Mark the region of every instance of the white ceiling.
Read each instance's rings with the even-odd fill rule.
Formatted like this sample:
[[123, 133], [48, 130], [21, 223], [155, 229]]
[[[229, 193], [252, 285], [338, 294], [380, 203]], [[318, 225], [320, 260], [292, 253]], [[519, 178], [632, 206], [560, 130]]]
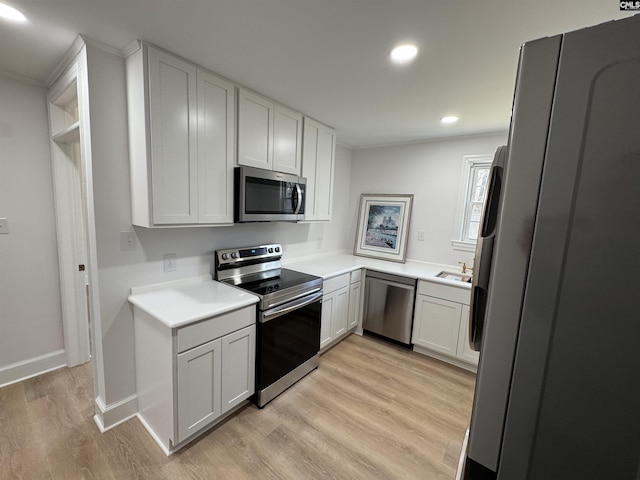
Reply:
[[[147, 40], [338, 129], [339, 142], [355, 148], [453, 136], [503, 131], [508, 129], [519, 47], [523, 42], [631, 15], [620, 11], [617, 0], [196, 0], [6, 0], [29, 18], [28, 24], [11, 24], [0, 20], [0, 70], [44, 83], [79, 33], [121, 51], [137, 38]], [[400, 67], [389, 63], [388, 54], [393, 45], [410, 39], [421, 47], [417, 61]], [[441, 116], [456, 114], [462, 119], [455, 125], [444, 126], [439, 123]]]

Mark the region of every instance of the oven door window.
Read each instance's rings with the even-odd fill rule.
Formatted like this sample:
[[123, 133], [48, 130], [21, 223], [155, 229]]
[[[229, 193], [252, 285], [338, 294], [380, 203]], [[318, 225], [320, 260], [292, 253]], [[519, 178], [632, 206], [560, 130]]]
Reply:
[[257, 381], [259, 390], [265, 388], [317, 354], [319, 350], [320, 342], [321, 299], [301, 308], [296, 309], [263, 323], [258, 323], [257, 362]]

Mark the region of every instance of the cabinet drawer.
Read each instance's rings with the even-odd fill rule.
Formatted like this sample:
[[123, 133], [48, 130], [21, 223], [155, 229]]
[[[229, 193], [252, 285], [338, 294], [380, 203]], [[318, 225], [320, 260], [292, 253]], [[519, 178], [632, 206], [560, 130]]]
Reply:
[[361, 281], [362, 271], [363, 270], [359, 269], [352, 272], [351, 273], [350, 280], [351, 284], [356, 283]]
[[177, 353], [183, 352], [189, 349], [223, 336], [235, 331], [256, 323], [256, 315], [255, 306], [251, 306], [198, 322], [178, 329], [177, 334]]
[[440, 284], [433, 282], [423, 281], [419, 281], [417, 293], [447, 300], [467, 305], [470, 303], [470, 290]]
[[326, 294], [340, 289], [348, 286], [350, 282], [350, 274], [349, 273], [334, 277], [323, 281], [323, 293]]

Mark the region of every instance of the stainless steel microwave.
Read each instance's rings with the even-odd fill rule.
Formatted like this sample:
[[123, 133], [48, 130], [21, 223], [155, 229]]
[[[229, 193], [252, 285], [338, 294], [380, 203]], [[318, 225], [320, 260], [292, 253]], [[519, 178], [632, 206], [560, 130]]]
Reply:
[[234, 222], [285, 221], [293, 222], [304, 220], [305, 195], [306, 179], [299, 176], [255, 168], [242, 166], [235, 168], [234, 175], [235, 186], [234, 211]]

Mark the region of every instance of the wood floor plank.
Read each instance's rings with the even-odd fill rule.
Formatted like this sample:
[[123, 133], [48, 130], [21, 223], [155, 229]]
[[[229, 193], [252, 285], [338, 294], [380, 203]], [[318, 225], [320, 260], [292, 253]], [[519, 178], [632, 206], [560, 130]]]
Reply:
[[47, 460], [42, 454], [41, 445], [37, 430], [32, 426], [25, 390], [25, 382], [12, 385], [0, 389], [0, 471], [3, 479], [25, 479], [30, 478], [45, 480], [51, 478], [50, 471]]
[[319, 368], [261, 409], [252, 403], [172, 456], [167, 457], [136, 418], [101, 434], [93, 421], [93, 381], [91, 364], [55, 371], [0, 390], [0, 470], [2, 479], [109, 479], [197, 480], [202, 479], [264, 480], [335, 479], [363, 480], [384, 479], [453, 479], [464, 432], [469, 421], [475, 378], [471, 373], [377, 339], [352, 335], [322, 355]]

